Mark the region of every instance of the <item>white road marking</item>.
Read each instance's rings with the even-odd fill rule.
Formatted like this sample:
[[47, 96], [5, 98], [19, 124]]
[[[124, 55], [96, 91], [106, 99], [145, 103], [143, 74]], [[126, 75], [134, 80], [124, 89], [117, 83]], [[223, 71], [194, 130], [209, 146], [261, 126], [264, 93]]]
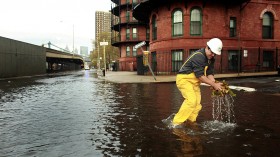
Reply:
[[[252, 92], [257, 91], [255, 90], [257, 89], [248, 87], [236, 86], [229, 86], [230, 89], [232, 89], [240, 91], [242, 90], [248, 92]], [[207, 86], [211, 86], [205, 83], [201, 83], [201, 85]]]
[[247, 92], [252, 92], [257, 91], [255, 90], [257, 89], [248, 87], [234, 86], [229, 86], [230, 89], [234, 89], [239, 91], [243, 90]]

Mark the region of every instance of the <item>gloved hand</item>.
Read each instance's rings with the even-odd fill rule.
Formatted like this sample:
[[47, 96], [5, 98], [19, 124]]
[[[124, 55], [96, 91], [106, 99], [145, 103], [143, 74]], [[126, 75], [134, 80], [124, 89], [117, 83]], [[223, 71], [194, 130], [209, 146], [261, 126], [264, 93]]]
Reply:
[[[222, 83], [222, 90], [218, 91], [216, 90], [212, 87], [210, 87], [212, 90], [212, 96], [226, 96], [224, 95], [228, 94], [232, 96], [236, 96], [236, 94], [232, 92], [232, 91], [228, 86], [228, 85], [225, 81], [224, 79], [221, 83]], [[218, 83], [216, 82], [220, 82], [216, 80], [215, 82]]]

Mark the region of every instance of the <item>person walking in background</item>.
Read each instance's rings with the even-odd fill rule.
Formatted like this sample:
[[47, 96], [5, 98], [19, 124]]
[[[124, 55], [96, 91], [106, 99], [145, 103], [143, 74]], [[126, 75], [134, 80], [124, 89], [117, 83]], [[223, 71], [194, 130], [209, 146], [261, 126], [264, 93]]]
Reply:
[[200, 103], [201, 102], [200, 83], [202, 82], [207, 84], [211, 86], [216, 90], [222, 90], [222, 83], [216, 83], [214, 77], [214, 69], [215, 55], [221, 55], [221, 52], [223, 45], [221, 40], [217, 38], [213, 38], [207, 42], [206, 47], [198, 50], [189, 56], [180, 69], [176, 77], [176, 83], [177, 87], [180, 91], [185, 100], [182, 104], [178, 112], [174, 117], [172, 122], [174, 126], [180, 125], [185, 122], [195, 122], [200, 111], [202, 107]]

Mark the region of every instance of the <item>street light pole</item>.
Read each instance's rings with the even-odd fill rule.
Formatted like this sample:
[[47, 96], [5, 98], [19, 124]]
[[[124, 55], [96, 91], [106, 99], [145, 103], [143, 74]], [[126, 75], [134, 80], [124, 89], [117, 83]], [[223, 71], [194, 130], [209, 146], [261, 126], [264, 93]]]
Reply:
[[97, 61], [97, 65], [99, 71], [100, 68], [100, 62], [99, 49], [99, 44], [97, 44], [97, 54], [98, 52]]
[[105, 77], [106, 65], [106, 59], [105, 56], [106, 58], [105, 53], [105, 46], [108, 45], [108, 42], [105, 42], [104, 38], [103, 41], [104, 42], [100, 42], [100, 46], [103, 46], [104, 54], [104, 75]]
[[[104, 56], [104, 67], [106, 73], [106, 60], [105, 56], [106, 58], [105, 53], [105, 45], [103, 46]], [[103, 41], [104, 43], [104, 38]]]
[[73, 57], [74, 55], [74, 23], [73, 25]]

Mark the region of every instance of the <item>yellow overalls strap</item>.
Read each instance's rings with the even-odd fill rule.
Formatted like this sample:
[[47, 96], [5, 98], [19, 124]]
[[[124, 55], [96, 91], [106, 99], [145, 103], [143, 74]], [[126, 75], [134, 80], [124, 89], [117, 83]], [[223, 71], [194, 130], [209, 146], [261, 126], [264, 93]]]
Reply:
[[204, 75], [207, 76], [207, 72], [208, 66], [205, 66], [204, 71]]
[[181, 67], [179, 71], [183, 68], [186, 63], [195, 55], [201, 53], [199, 54], [203, 54], [200, 52], [196, 52], [192, 54], [184, 63]]

